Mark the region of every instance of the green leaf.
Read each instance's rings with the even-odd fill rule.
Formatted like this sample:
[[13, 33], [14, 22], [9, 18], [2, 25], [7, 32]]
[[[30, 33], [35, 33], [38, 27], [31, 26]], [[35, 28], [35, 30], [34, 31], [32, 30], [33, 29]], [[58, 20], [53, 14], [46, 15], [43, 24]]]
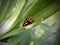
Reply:
[[[10, 0], [9, 1], [7, 1], [7, 3], [5, 2], [6, 4], [5, 8], [2, 10], [2, 13], [3, 15], [1, 15], [1, 19], [0, 20], [1, 20], [1, 23], [2, 25], [1, 25], [1, 28], [0, 28], [0, 40], [8, 37], [11, 37], [11, 38], [8, 39], [9, 44], [10, 43], [13, 44], [14, 43], [14, 45], [18, 43], [19, 44], [20, 43], [20, 45], [23, 45], [23, 43], [25, 44], [25, 42], [27, 40], [31, 41], [32, 42], [31, 45], [33, 44], [33, 42], [37, 42], [37, 41], [40, 41], [47, 38], [45, 38], [45, 35], [46, 37], [49, 37], [49, 35], [46, 34], [52, 34], [49, 31], [46, 31], [47, 29], [46, 28], [48, 28], [49, 30], [50, 26], [43, 23], [42, 22], [47, 19], [51, 16], [53, 15], [60, 10], [60, 6], [57, 0], [31, 0], [31, 1], [30, 0], [17, 0], [17, 2], [15, 2], [13, 1], [10, 6]], [[32, 16], [34, 20], [34, 23], [31, 24], [26, 26], [22, 26], [23, 23], [26, 18], [30, 16]], [[32, 32], [31, 30], [31, 33], [28, 32], [28, 30], [32, 29], [33, 28], [36, 29], [34, 27], [37, 26], [38, 24], [40, 24], [41, 28], [40, 27], [38, 27], [40, 29], [37, 31], [37, 29]], [[6, 16], [9, 15], [9, 18], [6, 19], [6, 20], [4, 20], [5, 19], [4, 16]], [[21, 39], [23, 39], [24, 38], [25, 39], [24, 37], [27, 36], [27, 39], [23, 41], [23, 40], [21, 41]], [[14, 2], [15, 4], [13, 8], [11, 7], [13, 2]], [[18, 36], [15, 38], [16, 35]], [[5, 22], [2, 24], [2, 22]], [[12, 8], [11, 10], [9, 9]], [[10, 13], [9, 11], [11, 11]], [[3, 19], [4, 21], [2, 21]], [[21, 35], [20, 33], [22, 33]], [[28, 36], [30, 37], [28, 38]], [[20, 41], [22, 42], [20, 43]], [[29, 2], [31, 2], [29, 3]], [[7, 11], [5, 12], [5, 11]], [[47, 27], [45, 28], [45, 27]], [[34, 32], [34, 34], [33, 33]], [[12, 1], [12, 0], [11, 0]], [[1, 8], [0, 8], [1, 9]], [[9, 12], [9, 13], [8, 12]], [[7, 13], [8, 13], [8, 14]], [[7, 15], [6, 15], [7, 14]], [[3, 18], [4, 18], [4, 19]], [[41, 25], [42, 25], [42, 26]], [[20, 34], [20, 35], [19, 35]], [[29, 35], [30, 34], [30, 35]], [[35, 34], [35, 35], [34, 34]], [[12, 37], [11, 37], [12, 36]], [[30, 43], [30, 42], [29, 43]]]
[[[10, 32], [6, 33], [6, 36], [3, 36], [5, 38], [6, 37], [20, 33], [21, 32], [25, 31], [34, 27], [43, 21], [44, 20], [52, 15], [57, 12], [60, 9], [58, 4], [57, 4], [57, 1], [54, 2], [42, 10], [42, 11], [40, 11], [37, 14], [35, 14], [35, 16], [34, 15], [32, 15], [33, 17], [36, 20], [36, 22], [34, 22], [34, 23], [24, 27], [20, 27], [16, 29], [11, 31]], [[27, 13], [28, 12], [28, 9], [26, 13], [24, 13], [23, 18], [19, 20], [22, 20], [23, 19], [24, 20], [26, 18], [25, 16], [28, 16], [26, 14], [29, 14]], [[33, 3], [33, 6], [32, 7], [34, 7], [34, 4], [40, 1], [37, 1], [37, 2]], [[44, 1], [41, 2], [43, 3]], [[43, 5], [41, 4], [40, 6]], [[31, 10], [34, 11], [34, 10]], [[42, 20], [42, 19], [44, 19]], [[14, 24], [15, 25], [15, 23]], [[37, 5], [36, 5], [37, 6]], [[29, 9], [30, 9], [30, 8]], [[30, 10], [29, 10], [30, 11]], [[29, 12], [30, 13], [30, 12]], [[25, 16], [24, 16], [25, 15]], [[22, 22], [22, 21], [21, 21]], [[22, 28], [23, 28], [23, 29]], [[13, 34], [12, 34], [13, 33]]]
[[35, 23], [32, 24], [25, 27], [26, 29], [30, 29], [34, 27], [46, 19], [51, 16], [55, 13], [60, 10], [60, 8], [58, 4], [57, 5], [57, 1], [54, 2], [41, 11], [39, 12], [34, 16], [32, 17], [35, 19]]
[[7, 17], [11, 16], [9, 14], [12, 9], [13, 8], [16, 1], [16, 0], [11, 1], [13, 0], [2, 0], [1, 6], [0, 9], [0, 23], [1, 23], [4, 21], [4, 23], [6, 22], [4, 20], [8, 20], [7, 19]]
[[[34, 16], [39, 12], [45, 8], [50, 4], [54, 2], [56, 0], [44, 0], [46, 1], [42, 0], [36, 0], [28, 9], [22, 16], [21, 22], [23, 22], [27, 17], [32, 16], [35, 20]], [[49, 3], [48, 4], [48, 2], [49, 2]]]
[[[7, 41], [9, 44], [14, 45], [18, 44], [19, 43], [22, 45], [23, 43], [22, 42], [25, 42], [28, 38], [29, 35], [27, 31], [20, 33], [17, 35], [10, 37]], [[23, 40], [24, 40], [25, 41], [23, 41]]]
[[24, 5], [25, 5], [26, 0], [17, 0], [16, 6], [15, 7], [13, 11], [12, 9], [12, 13], [9, 15], [11, 15], [4, 25], [2, 25], [0, 31], [0, 35], [6, 33], [12, 29], [17, 23], [19, 19], [18, 17], [21, 15], [19, 15], [21, 11], [22, 10]]

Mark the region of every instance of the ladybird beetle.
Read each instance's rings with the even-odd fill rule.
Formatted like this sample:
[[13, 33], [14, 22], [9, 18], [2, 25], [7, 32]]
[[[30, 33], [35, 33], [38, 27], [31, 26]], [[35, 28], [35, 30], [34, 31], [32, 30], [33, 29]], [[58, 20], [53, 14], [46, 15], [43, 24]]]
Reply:
[[24, 21], [23, 26], [26, 26], [33, 23], [34, 21], [32, 17], [29, 17]]

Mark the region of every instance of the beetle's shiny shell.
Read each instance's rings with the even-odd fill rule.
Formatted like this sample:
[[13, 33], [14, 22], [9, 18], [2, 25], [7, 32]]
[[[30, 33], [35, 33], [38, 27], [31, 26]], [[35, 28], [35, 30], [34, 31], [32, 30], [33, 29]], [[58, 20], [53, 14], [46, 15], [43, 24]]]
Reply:
[[23, 26], [26, 26], [34, 22], [33, 18], [31, 17], [28, 18], [24, 21]]

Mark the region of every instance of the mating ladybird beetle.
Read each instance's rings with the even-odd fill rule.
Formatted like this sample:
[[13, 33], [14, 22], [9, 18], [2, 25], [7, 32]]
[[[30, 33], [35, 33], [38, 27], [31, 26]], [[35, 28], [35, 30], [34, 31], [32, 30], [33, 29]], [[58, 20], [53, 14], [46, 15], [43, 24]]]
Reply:
[[34, 21], [32, 17], [27, 18], [24, 22], [23, 25], [24, 26], [26, 26], [33, 23]]

